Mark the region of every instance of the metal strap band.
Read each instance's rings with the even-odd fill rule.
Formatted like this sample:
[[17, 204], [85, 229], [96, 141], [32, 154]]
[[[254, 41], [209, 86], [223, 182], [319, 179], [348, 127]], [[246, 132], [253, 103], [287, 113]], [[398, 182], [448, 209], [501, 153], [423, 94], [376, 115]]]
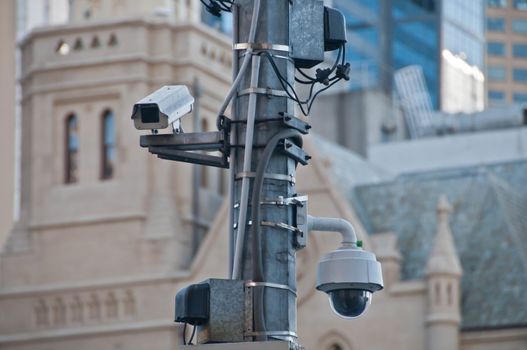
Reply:
[[[269, 179], [291, 182], [292, 183], [296, 183], [296, 180], [294, 176], [281, 174], [265, 173], [264, 178]], [[236, 180], [238, 180], [246, 177], [249, 178], [254, 178], [256, 174], [253, 172], [241, 172], [236, 174]]]
[[257, 282], [249, 281], [244, 285], [247, 287], [263, 287], [279, 289], [286, 290], [292, 293], [296, 296], [297, 294], [296, 290], [295, 290], [290, 287], [286, 285], [279, 284], [267, 282]]
[[[294, 59], [288, 56], [280, 55], [272, 53], [269, 53], [270, 56], [276, 59], [282, 59], [290, 61], [292, 63], [294, 63]], [[245, 52], [240, 55], [242, 57], [243, 57], [247, 55], [249, 53]], [[254, 51], [251, 55], [255, 55]]]
[[267, 88], [257, 88], [254, 87], [242, 90], [238, 93], [238, 96], [248, 95], [249, 94], [260, 94], [268, 96], [287, 97], [288, 97], [288, 95], [286, 91], [282, 90], [278, 90]]
[[303, 195], [301, 196], [291, 197], [287, 198], [279, 197], [275, 200], [271, 200], [261, 201], [260, 204], [263, 205], [275, 205], [279, 206], [294, 205], [302, 205], [302, 202], [306, 202], [308, 200], [308, 196], [307, 195]]
[[289, 331], [263, 331], [261, 332], [246, 332], [245, 335], [248, 336], [266, 336], [264, 335], [271, 336], [289, 336], [294, 338], [298, 338], [297, 334], [295, 332]]
[[237, 44], [233, 44], [233, 50], [246, 50], [250, 48], [254, 50], [272, 50], [276, 51], [289, 52], [290, 50], [289, 46], [287, 45], [276, 44], [266, 43], [235, 43]]
[[294, 62], [294, 61], [291, 57], [287, 56], [279, 55], [275, 54], [271, 54], [269, 55], [273, 57], [274, 58], [283, 59], [291, 61], [293, 64]]
[[262, 221], [260, 224], [260, 225], [265, 226], [278, 228], [283, 229], [294, 232], [298, 232], [298, 228], [294, 227], [285, 223], [278, 222], [280, 223], [266, 221]]

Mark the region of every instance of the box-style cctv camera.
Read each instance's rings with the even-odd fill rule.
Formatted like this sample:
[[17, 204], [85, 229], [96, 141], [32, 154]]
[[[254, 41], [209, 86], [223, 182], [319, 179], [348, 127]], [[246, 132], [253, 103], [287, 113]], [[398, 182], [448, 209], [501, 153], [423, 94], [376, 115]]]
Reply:
[[187, 87], [182, 85], [173, 85], [169, 86], [165, 86], [145, 97], [136, 103], [133, 108], [132, 118], [136, 129], [141, 130], [151, 130], [164, 129], [173, 124], [174, 129], [179, 129], [179, 123], [181, 118], [192, 111], [194, 102], [194, 98], [190, 93]]
[[317, 289], [328, 294], [331, 307], [336, 314], [341, 317], [347, 319], [352, 319], [360, 316], [365, 313], [372, 300], [372, 294], [377, 291], [383, 289], [382, 273], [380, 264], [373, 253], [365, 251], [360, 248], [342, 247], [341, 248], [331, 252], [322, 257], [318, 267], [317, 280]]

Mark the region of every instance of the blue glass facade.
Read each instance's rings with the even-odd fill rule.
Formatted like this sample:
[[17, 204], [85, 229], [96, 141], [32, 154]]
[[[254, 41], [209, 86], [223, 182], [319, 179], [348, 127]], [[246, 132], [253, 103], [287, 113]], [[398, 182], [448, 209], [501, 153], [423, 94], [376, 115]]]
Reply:
[[394, 71], [409, 65], [418, 65], [422, 67], [433, 105], [436, 109], [439, 104], [440, 82], [439, 58], [441, 53], [440, 50], [440, 38], [438, 32], [438, 23], [439, 19], [436, 1], [425, 1], [393, 0], [393, 7], [392, 11], [394, 19], [393, 23], [394, 27], [392, 44], [393, 66]]
[[228, 12], [222, 12], [221, 17], [214, 16], [204, 9], [203, 9], [201, 13], [201, 19], [203, 23], [224, 33], [228, 35], [232, 35], [232, 14]]
[[392, 87], [393, 72], [408, 65], [420, 65], [423, 69], [427, 86], [430, 92], [434, 107], [438, 108], [440, 104], [440, 75], [441, 53], [443, 48], [467, 58], [467, 62], [483, 70], [485, 46], [484, 31], [484, 0], [478, 0], [348, 0], [333, 0], [334, 5], [344, 13], [347, 20], [349, 45], [347, 55], [355, 74], [367, 75], [367, 79], [352, 79], [351, 89], [367, 88], [376, 85], [390, 92]]

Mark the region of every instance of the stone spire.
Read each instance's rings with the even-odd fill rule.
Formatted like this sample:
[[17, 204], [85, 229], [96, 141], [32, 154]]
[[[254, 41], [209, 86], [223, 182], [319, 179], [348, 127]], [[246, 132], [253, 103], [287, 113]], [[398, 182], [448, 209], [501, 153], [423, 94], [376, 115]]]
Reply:
[[460, 276], [462, 272], [461, 265], [456, 250], [449, 224], [449, 215], [452, 211], [452, 208], [445, 195], [441, 195], [438, 201], [437, 208], [437, 231], [433, 247], [430, 253], [427, 265], [427, 275], [438, 274], [448, 274], [458, 276]]
[[437, 207], [437, 231], [432, 249], [429, 255], [426, 272], [426, 278], [428, 293], [427, 302], [428, 306], [427, 315], [427, 331], [426, 335], [427, 343], [426, 350], [459, 350], [459, 325], [461, 320], [460, 301], [461, 290], [460, 281], [462, 272], [461, 265], [455, 247], [448, 219], [452, 208], [443, 194], [439, 199]]

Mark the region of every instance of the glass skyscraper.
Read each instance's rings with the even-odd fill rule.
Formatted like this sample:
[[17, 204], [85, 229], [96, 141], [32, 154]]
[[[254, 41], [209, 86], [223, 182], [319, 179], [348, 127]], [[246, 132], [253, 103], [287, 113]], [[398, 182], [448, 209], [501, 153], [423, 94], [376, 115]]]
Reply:
[[360, 89], [378, 86], [388, 92], [392, 90], [393, 74], [396, 70], [409, 65], [418, 65], [422, 67], [434, 107], [439, 108], [441, 104], [440, 98], [441, 76], [441, 56], [444, 49], [462, 57], [471, 65], [477, 66], [483, 72], [484, 56], [484, 7], [483, 0], [334, 0], [333, 4], [346, 15], [348, 30], [348, 59], [352, 65], [352, 71], [356, 76], [351, 78], [351, 89]]

